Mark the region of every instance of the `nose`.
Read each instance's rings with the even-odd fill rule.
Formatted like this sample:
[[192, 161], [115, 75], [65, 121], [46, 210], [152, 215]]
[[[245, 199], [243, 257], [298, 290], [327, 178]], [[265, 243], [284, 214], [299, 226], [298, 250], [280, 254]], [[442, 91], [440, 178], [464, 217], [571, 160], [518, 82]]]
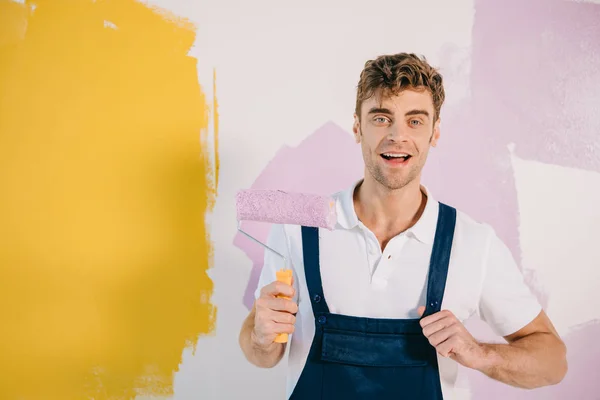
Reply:
[[396, 142], [400, 142], [407, 141], [408, 135], [408, 128], [402, 123], [396, 122], [390, 125], [387, 137], [389, 141]]

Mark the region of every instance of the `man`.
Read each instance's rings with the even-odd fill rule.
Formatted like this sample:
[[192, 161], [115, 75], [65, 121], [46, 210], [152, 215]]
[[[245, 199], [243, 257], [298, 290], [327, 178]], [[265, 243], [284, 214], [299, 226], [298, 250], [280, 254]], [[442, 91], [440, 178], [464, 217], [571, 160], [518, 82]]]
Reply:
[[[549, 319], [525, 283], [508, 249], [488, 225], [475, 222], [465, 214], [437, 201], [421, 183], [421, 173], [431, 146], [435, 147], [440, 137], [440, 110], [445, 98], [441, 75], [423, 59], [411, 54], [404, 53], [380, 57], [366, 63], [359, 80], [353, 130], [357, 142], [361, 145], [365, 167], [364, 178], [347, 190], [336, 194], [338, 223], [334, 231], [275, 224], [269, 236], [270, 245], [286, 254], [293, 264], [294, 280], [292, 286], [276, 282], [276, 271], [284, 266], [267, 251], [255, 303], [240, 332], [240, 345], [249, 362], [261, 367], [274, 367], [281, 359], [287, 345], [273, 342], [277, 333], [291, 333], [287, 395], [293, 399], [434, 399], [451, 398], [459, 364], [479, 371], [496, 380], [521, 388], [535, 388], [559, 383], [567, 373], [566, 349]], [[507, 341], [503, 344], [480, 343], [463, 327], [463, 321], [476, 313]], [[275, 297], [290, 296], [290, 300]]]

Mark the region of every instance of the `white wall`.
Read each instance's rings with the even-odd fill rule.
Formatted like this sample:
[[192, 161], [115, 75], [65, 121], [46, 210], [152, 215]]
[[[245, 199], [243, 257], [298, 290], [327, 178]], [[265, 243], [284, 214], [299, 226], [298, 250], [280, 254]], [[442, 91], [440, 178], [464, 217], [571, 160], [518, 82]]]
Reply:
[[[192, 19], [198, 26], [198, 38], [191, 54], [198, 59], [199, 79], [206, 92], [211, 96], [213, 67], [216, 71], [220, 118], [219, 148], [221, 163], [217, 204], [210, 218], [215, 251], [214, 266], [211, 275], [215, 283], [213, 301], [219, 309], [215, 335], [201, 338], [195, 354], [185, 353], [180, 371], [176, 374], [175, 399], [282, 399], [285, 387], [285, 364], [272, 370], [260, 370], [246, 363], [236, 342], [239, 328], [248, 311], [242, 300], [253, 264], [244, 252], [233, 244], [236, 233], [234, 198], [236, 190], [250, 187], [281, 149], [290, 146], [289, 152], [330, 120], [350, 134], [356, 83], [364, 62], [383, 53], [411, 51], [426, 55], [430, 62], [441, 67], [446, 81], [447, 101], [444, 107], [440, 155], [433, 153], [427, 176], [434, 190], [438, 187], [442, 197], [495, 225], [502, 225], [502, 212], [475, 207], [481, 193], [497, 190], [496, 195], [512, 197], [517, 209], [512, 209], [515, 225], [498, 226], [506, 237], [516, 237], [523, 257], [517, 256], [562, 334], [567, 336], [600, 317], [599, 302], [600, 264], [596, 249], [600, 219], [600, 154], [587, 138], [579, 146], [577, 137], [600, 139], [598, 118], [586, 113], [579, 116], [580, 125], [570, 131], [572, 147], [555, 145], [535, 131], [544, 115], [536, 115], [536, 96], [545, 95], [521, 90], [520, 96], [531, 96], [531, 107], [513, 115], [512, 119], [530, 127], [516, 139], [512, 154], [504, 136], [495, 133], [494, 128], [476, 121], [478, 106], [470, 96], [486, 97], [471, 91], [474, 81], [481, 91], [486, 79], [474, 75], [472, 56], [484, 38], [473, 33], [477, 7], [490, 11], [490, 1], [373, 1], [368, 5], [363, 1], [296, 2], [213, 0], [193, 2], [181, 0], [154, 0], [150, 2]], [[501, 395], [533, 399], [564, 398], [559, 393], [589, 393], [598, 389], [598, 383], [579, 375], [577, 379], [569, 377], [559, 387], [532, 393], [508, 390], [475, 374], [465, 374], [463, 398], [497, 398]], [[486, 180], [487, 175], [460, 178], [464, 168], [477, 169], [481, 159], [495, 160], [489, 168], [500, 174]], [[600, 105], [600, 76], [588, 76], [587, 99], [579, 107], [591, 107], [590, 100]], [[577, 352], [570, 360], [572, 372], [598, 367], [598, 363]], [[534, 12], [544, 4], [532, 1], [521, 13], [521, 18], [554, 18], [551, 14]], [[455, 171], [456, 186], [448, 187], [442, 183], [442, 170]], [[575, 159], [581, 148], [590, 150], [583, 156], [589, 162], [565, 166], [564, 159]], [[566, 83], [571, 99], [580, 98], [576, 79]], [[519, 53], [519, 41], [509, 43], [497, 54]], [[485, 328], [472, 322], [480, 337], [491, 338]], [[353, 171], [360, 171], [360, 159], [355, 157], [348, 162]], [[449, 167], [453, 156], [463, 161], [467, 167]], [[504, 190], [503, 175], [513, 182], [510, 190]], [[554, 69], [555, 81], [564, 81], [559, 69]], [[486, 147], [486, 138], [497, 139], [497, 145]], [[537, 161], [536, 145], [546, 149]], [[548, 24], [544, 34], [552, 36], [553, 24]], [[499, 121], [506, 121], [504, 111], [498, 111]], [[463, 132], [480, 132], [475, 138]], [[576, 56], [571, 55], [570, 63], [578, 63]], [[580, 75], [588, 71], [584, 68], [575, 71]], [[591, 61], [582, 56], [580, 63]], [[579, 341], [591, 338], [583, 334]], [[571, 31], [577, 41], [575, 26]]]

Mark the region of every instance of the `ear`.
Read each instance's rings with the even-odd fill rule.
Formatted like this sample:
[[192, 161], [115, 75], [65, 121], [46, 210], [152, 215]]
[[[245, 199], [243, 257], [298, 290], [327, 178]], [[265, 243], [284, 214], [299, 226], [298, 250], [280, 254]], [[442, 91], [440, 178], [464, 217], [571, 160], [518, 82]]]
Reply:
[[355, 113], [354, 116], [354, 120], [353, 127], [353, 131], [356, 143], [360, 143], [361, 139], [360, 122], [360, 121], [357, 115]]
[[431, 145], [432, 147], [436, 147], [438, 141], [440, 136], [440, 119], [438, 118], [439, 119], [435, 122], [434, 127], [433, 134], [431, 140]]

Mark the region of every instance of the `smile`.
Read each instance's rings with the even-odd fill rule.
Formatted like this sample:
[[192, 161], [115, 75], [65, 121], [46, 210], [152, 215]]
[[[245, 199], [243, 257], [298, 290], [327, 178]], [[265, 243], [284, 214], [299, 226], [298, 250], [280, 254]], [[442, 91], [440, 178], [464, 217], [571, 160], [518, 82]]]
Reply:
[[391, 164], [405, 164], [412, 156], [405, 153], [384, 153], [380, 156]]

